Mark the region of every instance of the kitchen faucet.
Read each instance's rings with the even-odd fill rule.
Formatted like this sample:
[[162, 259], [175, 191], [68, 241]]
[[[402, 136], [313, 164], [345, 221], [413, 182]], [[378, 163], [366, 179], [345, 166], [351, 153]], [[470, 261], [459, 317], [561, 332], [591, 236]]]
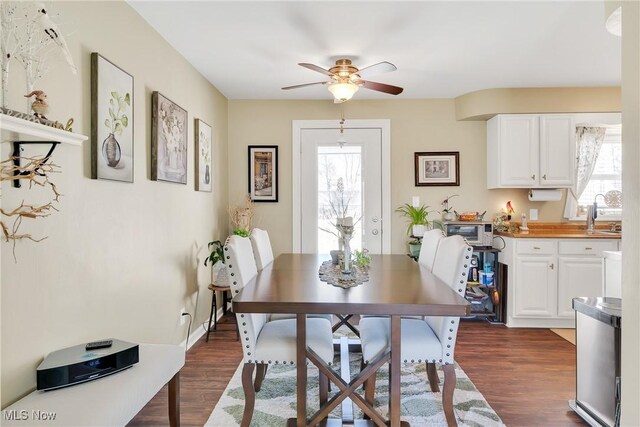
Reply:
[[597, 197], [601, 195], [604, 199], [604, 194], [597, 194], [594, 198], [593, 204], [588, 206], [587, 213], [587, 234], [593, 234], [595, 226], [595, 220], [597, 217], [597, 211], [598, 207], [597, 202]]

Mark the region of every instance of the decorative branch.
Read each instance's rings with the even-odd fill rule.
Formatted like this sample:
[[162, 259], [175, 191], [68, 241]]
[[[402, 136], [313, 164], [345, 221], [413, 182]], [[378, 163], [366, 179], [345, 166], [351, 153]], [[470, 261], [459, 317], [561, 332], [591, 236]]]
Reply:
[[19, 229], [24, 218], [35, 219], [46, 217], [58, 210], [53, 203], [58, 202], [61, 195], [54, 183], [49, 180], [48, 174], [59, 172], [59, 166], [52, 163], [47, 163], [49, 157], [18, 157], [23, 163], [20, 167], [13, 163], [17, 156], [0, 162], [0, 181], [27, 181], [30, 189], [34, 186], [48, 187], [53, 194], [53, 199], [44, 205], [36, 206], [24, 203], [24, 199], [19, 206], [11, 210], [0, 209], [1, 217], [14, 218], [10, 227], [4, 220], [0, 220], [0, 226], [6, 242], [13, 242], [13, 253], [14, 261], [18, 262], [15, 251], [17, 241], [23, 239], [39, 242], [48, 237], [35, 238], [30, 234], [19, 234]]

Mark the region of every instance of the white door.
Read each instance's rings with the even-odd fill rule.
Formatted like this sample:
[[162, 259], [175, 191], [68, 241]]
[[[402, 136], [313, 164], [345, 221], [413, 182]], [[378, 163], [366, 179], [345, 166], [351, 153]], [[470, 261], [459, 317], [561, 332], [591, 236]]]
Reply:
[[[303, 122], [307, 125], [295, 131], [294, 146], [298, 148], [299, 156], [294, 156], [294, 174], [300, 179], [294, 181], [294, 251], [305, 253], [326, 253], [338, 247], [335, 225], [336, 217], [351, 216], [355, 223], [355, 230], [351, 245], [352, 249], [367, 248], [371, 254], [389, 252], [383, 228], [389, 203], [388, 196], [388, 156], [383, 157], [385, 134], [389, 130], [378, 126], [352, 127], [347, 123], [341, 135], [337, 122]], [[324, 123], [330, 127], [317, 126]], [[338, 140], [347, 142], [339, 145]]]
[[572, 307], [572, 301], [574, 297], [595, 297], [602, 296], [602, 258], [598, 257], [564, 257], [559, 257], [558, 284], [558, 317], [569, 318], [574, 318], [575, 312]]

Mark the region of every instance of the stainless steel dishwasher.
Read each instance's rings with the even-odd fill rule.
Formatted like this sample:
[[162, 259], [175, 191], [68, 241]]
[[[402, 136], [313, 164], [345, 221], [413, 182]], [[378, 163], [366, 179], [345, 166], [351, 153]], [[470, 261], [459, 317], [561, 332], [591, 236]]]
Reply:
[[581, 297], [573, 299], [573, 307], [575, 311], [576, 325], [576, 399], [569, 402], [569, 406], [579, 415], [592, 426], [619, 426], [620, 408], [621, 327], [621, 302], [620, 298]]

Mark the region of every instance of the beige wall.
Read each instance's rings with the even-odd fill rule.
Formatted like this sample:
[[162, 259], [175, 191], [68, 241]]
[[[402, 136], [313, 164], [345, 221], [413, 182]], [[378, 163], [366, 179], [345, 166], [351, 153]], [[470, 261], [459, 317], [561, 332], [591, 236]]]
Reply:
[[622, 240], [623, 300], [622, 353], [622, 426], [640, 426], [640, 370], [638, 362], [640, 358], [640, 291], [637, 280], [640, 275], [640, 192], [640, 120], [640, 6], [638, 2], [624, 1], [623, 6], [622, 75], [623, 119], [623, 191], [625, 195], [625, 203], [623, 213], [623, 225], [625, 232]]
[[577, 113], [600, 112], [621, 112], [621, 92], [620, 87], [549, 87], [547, 88], [510, 88], [488, 89], [472, 92], [455, 98], [456, 108], [456, 119], [461, 120], [486, 120], [497, 114], [505, 113]]
[[[227, 230], [227, 100], [157, 34], [124, 2], [50, 3], [50, 14], [59, 13], [71, 52], [79, 70], [75, 77], [69, 72], [63, 60], [52, 55], [50, 73], [36, 85], [48, 92], [51, 109], [48, 117], [64, 122], [70, 117], [75, 118], [74, 131], [90, 136], [90, 52], [98, 52], [134, 76], [134, 96], [135, 180], [134, 184], [90, 179], [90, 141], [79, 147], [64, 145], [56, 150], [52, 160], [63, 170], [53, 178], [63, 195], [59, 210], [48, 218], [24, 222], [22, 231], [49, 238], [40, 243], [21, 241], [16, 246], [17, 264], [12, 260], [12, 245], [2, 242], [2, 326], [2, 359], [1, 382], [3, 407], [35, 388], [35, 368], [49, 351], [100, 338], [114, 337], [135, 342], [180, 343], [186, 338], [187, 325], [180, 326], [179, 311], [183, 306], [194, 315], [193, 332], [208, 318], [211, 296], [207, 288], [211, 271], [202, 265], [208, 240], [225, 237]], [[188, 185], [149, 181], [151, 93], [157, 89], [189, 112]], [[193, 118], [201, 118], [213, 126], [213, 193], [194, 192]], [[16, 206], [23, 198], [27, 201], [45, 200], [38, 190], [14, 189], [3, 183], [2, 206], [6, 209]], [[24, 84], [19, 66], [14, 62], [11, 75], [10, 108], [25, 111]], [[2, 158], [7, 158], [9, 143], [2, 143]]]
[[[441, 200], [452, 193], [461, 195], [451, 200], [456, 211], [487, 211], [488, 219], [511, 199], [519, 215], [531, 208], [538, 208], [540, 221], [561, 221], [564, 202], [528, 202], [526, 190], [486, 190], [486, 122], [456, 121], [454, 99], [416, 100], [351, 101], [345, 105], [346, 127], [351, 119], [391, 119], [391, 206], [395, 208], [409, 201], [414, 194], [434, 209], [439, 209]], [[229, 100], [229, 163], [229, 196], [230, 202], [240, 199], [247, 192], [247, 145], [260, 144], [275, 144], [279, 146], [280, 164], [280, 203], [256, 204], [256, 225], [266, 228], [270, 233], [275, 253], [292, 250], [292, 155], [292, 120], [336, 119], [336, 125], [340, 117], [340, 106], [328, 101], [239, 101]], [[414, 153], [418, 151], [460, 151], [461, 185], [457, 187], [414, 187]], [[392, 216], [392, 251], [397, 254], [406, 252], [405, 222], [395, 212]]]

